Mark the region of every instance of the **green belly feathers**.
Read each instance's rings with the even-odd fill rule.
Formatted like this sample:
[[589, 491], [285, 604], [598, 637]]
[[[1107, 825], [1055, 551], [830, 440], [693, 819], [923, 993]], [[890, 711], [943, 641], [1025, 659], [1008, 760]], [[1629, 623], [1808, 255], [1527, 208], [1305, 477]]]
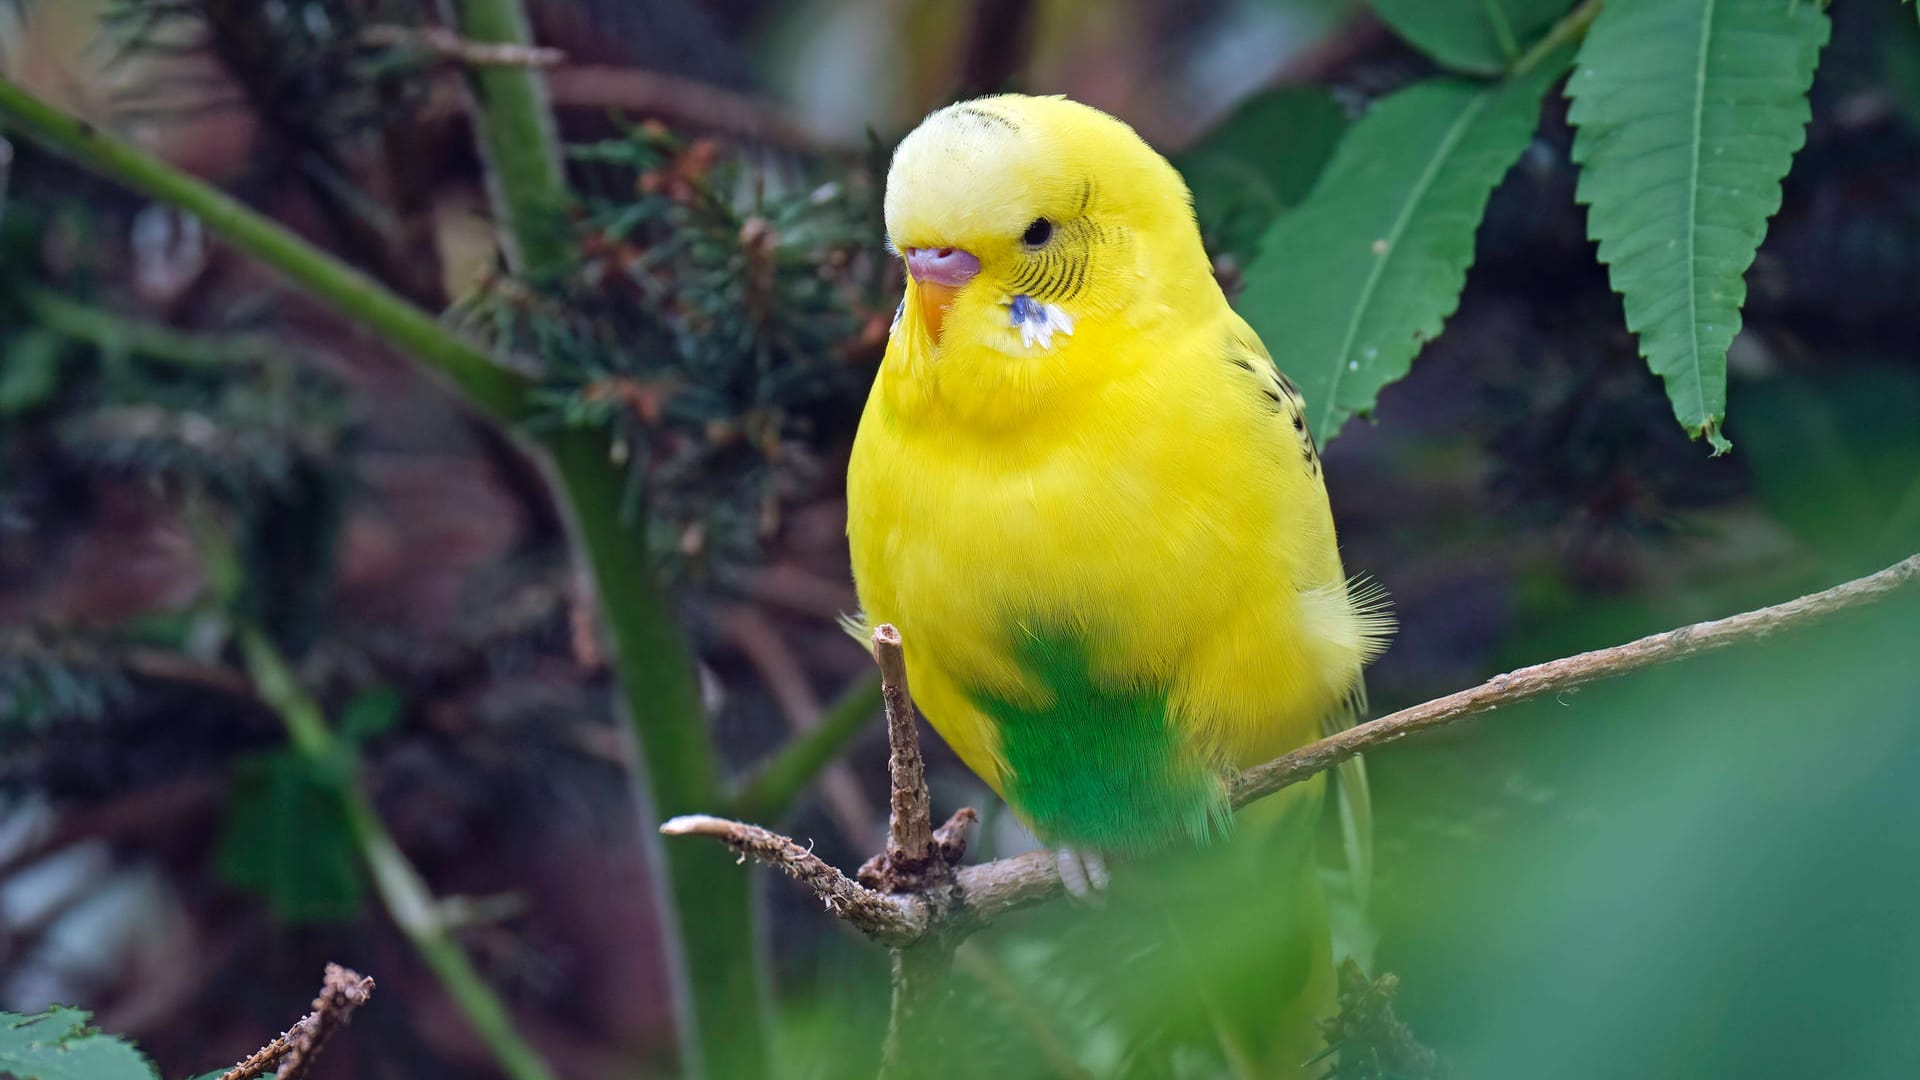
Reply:
[[1169, 715], [1167, 687], [1147, 682], [1095, 680], [1084, 643], [1072, 635], [1030, 631], [1024, 627], [1015, 630], [1010, 646], [1041, 700], [1037, 703], [1019, 702], [989, 691], [968, 691], [973, 703], [995, 721], [1006, 770], [1004, 788], [1007, 799], [1046, 844], [1136, 853], [1181, 843], [1202, 844], [1228, 834], [1232, 814], [1219, 776], [1188, 744]]

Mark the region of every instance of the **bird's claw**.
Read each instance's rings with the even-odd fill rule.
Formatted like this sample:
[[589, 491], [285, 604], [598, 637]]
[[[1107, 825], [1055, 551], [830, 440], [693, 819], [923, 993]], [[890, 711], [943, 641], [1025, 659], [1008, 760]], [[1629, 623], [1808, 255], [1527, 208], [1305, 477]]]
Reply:
[[1111, 874], [1103, 859], [1097, 852], [1070, 848], [1060, 848], [1055, 853], [1056, 866], [1064, 888], [1073, 900], [1084, 905], [1096, 907], [1104, 905], [1106, 892], [1111, 882]]

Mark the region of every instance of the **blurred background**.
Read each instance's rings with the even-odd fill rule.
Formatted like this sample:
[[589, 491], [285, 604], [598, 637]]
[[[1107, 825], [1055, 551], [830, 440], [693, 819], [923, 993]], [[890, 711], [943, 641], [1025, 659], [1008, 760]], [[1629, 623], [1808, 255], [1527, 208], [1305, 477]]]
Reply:
[[[0, 144], [0, 1010], [79, 1004], [180, 1077], [236, 1061], [300, 1015], [329, 959], [377, 977], [381, 990], [321, 1063], [324, 1077], [489, 1077], [502, 1068], [366, 880], [356, 829], [287, 744], [288, 712], [320, 711], [355, 757], [367, 802], [436, 896], [460, 899], [449, 932], [560, 1077], [677, 1076], [672, 1007], [650, 873], [652, 844], [589, 587], [567, 552], [564, 516], [534, 460], [377, 339], [328, 313], [182, 215], [15, 140]], [[1000, 87], [1068, 94], [1122, 116], [1185, 169], [1229, 291], [1269, 221], [1305, 195], [1340, 130], [1369, 102], [1433, 70], [1359, 4], [1332, 0], [716, 3], [681, 0], [530, 0], [580, 204], [564, 283], [529, 296], [506, 277], [455, 69], [419, 35], [437, 16], [426, 0], [64, 0], [0, 4], [0, 69], [32, 92], [227, 190], [428, 309], [546, 365], [544, 416], [611, 430], [623, 501], [646, 496], [648, 552], [695, 647], [714, 741], [738, 771], [828, 715], [872, 712], [867, 658], [834, 621], [855, 607], [844, 545], [843, 464], [901, 285], [882, 249], [877, 197], [891, 145], [929, 109]], [[1825, 588], [1920, 549], [1920, 27], [1900, 4], [1842, 0], [1813, 94], [1813, 122], [1756, 265], [1730, 372], [1729, 456], [1684, 437], [1585, 239], [1560, 98], [1490, 206], [1464, 300], [1445, 333], [1324, 456], [1347, 563], [1392, 593], [1402, 629], [1369, 678], [1376, 714], [1470, 685], [1498, 671]], [[1909, 595], [1812, 630], [1513, 710], [1377, 755], [1376, 969], [1399, 976], [1398, 1014], [1463, 1077], [1915, 1076], [1920, 1055], [1920, 598]], [[954, 1075], [1222, 1075], [1205, 1048], [1165, 1049], [1163, 983], [1083, 942], [1087, 920], [1063, 907], [1008, 921], [965, 953]], [[869, 1076], [885, 1020], [885, 953], [844, 931], [791, 882], [745, 867], [764, 911], [781, 1076]], [[877, 850], [885, 820], [885, 733], [869, 722], [777, 825], [847, 869]], [[928, 738], [936, 810], [981, 806], [977, 858], [1031, 844], [938, 741]]]

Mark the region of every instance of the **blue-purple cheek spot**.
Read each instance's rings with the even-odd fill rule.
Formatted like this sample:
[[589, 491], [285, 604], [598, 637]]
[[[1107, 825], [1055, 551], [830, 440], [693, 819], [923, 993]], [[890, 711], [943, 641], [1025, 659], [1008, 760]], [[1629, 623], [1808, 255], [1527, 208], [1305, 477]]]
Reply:
[[1042, 305], [1025, 294], [1021, 294], [1014, 297], [1010, 305], [1011, 326], [1018, 327], [1028, 323], [1043, 325], [1047, 322], [1047, 317]]

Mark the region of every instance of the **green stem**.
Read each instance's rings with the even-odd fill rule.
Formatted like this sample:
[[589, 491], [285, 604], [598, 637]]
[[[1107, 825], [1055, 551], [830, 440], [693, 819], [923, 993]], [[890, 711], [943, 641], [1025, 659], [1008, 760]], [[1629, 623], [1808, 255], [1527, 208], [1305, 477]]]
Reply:
[[785, 817], [798, 795], [878, 716], [882, 703], [880, 678], [877, 672], [862, 677], [827, 710], [817, 727], [796, 737], [769, 756], [736, 791], [725, 817], [773, 825]]
[[[694, 653], [677, 621], [670, 598], [653, 579], [643, 521], [623, 518], [624, 473], [610, 461], [605, 434], [564, 428], [546, 439], [573, 522], [573, 535], [592, 571], [647, 794], [658, 818], [712, 811], [724, 798], [721, 760], [708, 731]], [[725, 850], [693, 845], [658, 846], [647, 829], [661, 900], [685, 1073], [727, 1078], [764, 1076], [769, 1071], [765, 1045], [767, 995], [751, 882]], [[537, 286], [564, 273], [575, 257], [562, 210], [570, 201], [541, 72], [527, 67], [491, 66], [467, 72], [478, 140], [485, 151], [493, 203], [514, 271]], [[489, 44], [532, 45], [521, 0], [448, 0], [449, 21], [466, 39]]]
[[[555, 1076], [535, 1050], [520, 1036], [504, 1003], [490, 987], [441, 919], [441, 904], [392, 839], [356, 776], [347, 776], [338, 787], [343, 809], [370, 875], [388, 913], [433, 972], [511, 1080], [555, 1080]], [[331, 766], [345, 758], [345, 751], [328, 727], [320, 706], [304, 690], [285, 659], [258, 628], [242, 623], [235, 631], [248, 672], [261, 698], [280, 716], [295, 750], [315, 766], [317, 775], [331, 775]]]
[[1519, 55], [1519, 49], [1513, 31], [1499, 0], [1481, 0], [1482, 9], [1503, 56], [1509, 64], [1513, 63]]
[[[511, 65], [468, 65], [465, 76], [502, 243], [515, 276], [537, 283], [553, 278], [572, 261], [572, 245], [566, 214], [568, 204], [559, 147], [544, 77], [535, 67]], [[519, 0], [451, 0], [447, 17], [457, 34], [477, 44], [532, 45], [529, 23]]]
[[284, 347], [263, 335], [242, 334], [222, 335], [185, 332], [159, 324], [128, 318], [98, 306], [76, 301], [46, 288], [22, 284], [12, 292], [34, 321], [64, 336], [93, 345], [100, 350], [141, 356], [186, 368], [223, 368], [271, 359], [284, 353]]
[[505, 421], [519, 419], [527, 410], [527, 379], [496, 363], [487, 353], [459, 339], [433, 318], [342, 261], [310, 245], [289, 230], [216, 189], [87, 122], [61, 112], [6, 79], [0, 77], [0, 123], [93, 171], [113, 178], [153, 198], [196, 215], [204, 225], [237, 248], [271, 266], [350, 319], [371, 328], [396, 347], [411, 354], [454, 383], [478, 407]]
[[1584, 0], [1581, 4], [1562, 18], [1513, 65], [1509, 77], [1517, 80], [1564, 45], [1582, 38], [1600, 11], [1602, 0]]
[[[658, 820], [687, 813], [709, 813], [724, 803], [719, 758], [707, 732], [694, 659], [667, 601], [653, 580], [643, 542], [620, 517], [624, 478], [608, 464], [605, 441], [596, 434], [569, 428], [548, 440], [572, 516], [575, 534], [594, 573], [646, 791]], [[738, 1078], [767, 1076], [766, 995], [751, 882], [727, 850], [716, 845], [657, 845], [648, 829], [650, 855], [664, 887], [662, 911], [667, 931], [687, 1075]]]

